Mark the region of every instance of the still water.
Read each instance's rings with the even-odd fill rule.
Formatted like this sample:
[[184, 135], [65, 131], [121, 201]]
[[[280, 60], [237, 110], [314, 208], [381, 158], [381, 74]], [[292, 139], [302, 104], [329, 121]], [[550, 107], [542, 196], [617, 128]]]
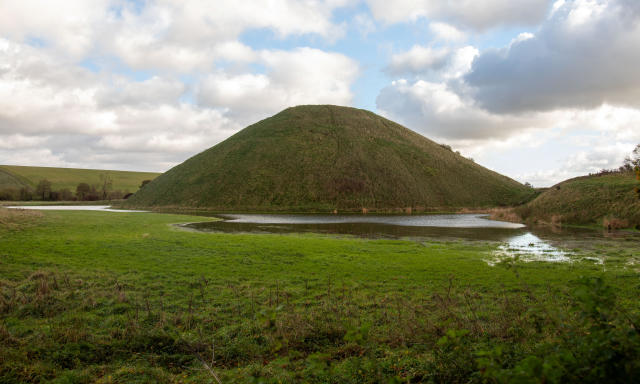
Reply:
[[186, 228], [207, 232], [242, 233], [313, 233], [347, 235], [370, 238], [393, 238], [416, 237], [459, 238], [477, 240], [502, 240], [513, 236], [521, 231], [525, 226], [521, 224], [490, 220], [484, 215], [473, 214], [421, 215], [297, 215], [250, 214], [215, 215], [220, 221], [186, 224]]
[[107, 205], [47, 205], [37, 206], [9, 206], [5, 208], [14, 209], [37, 210], [60, 210], [83, 211], [92, 211], [115, 212], [146, 212], [148, 211], [134, 210], [129, 210], [113, 209]]
[[612, 234], [590, 229], [566, 229], [532, 228], [519, 224], [489, 220], [486, 215], [470, 214], [440, 215], [396, 215], [282, 215], [260, 214], [230, 214], [226, 215], [213, 215], [221, 221], [184, 224], [179, 227], [200, 232], [285, 234], [290, 233], [315, 233], [331, 235], [344, 235], [368, 238], [409, 239], [420, 241], [454, 241], [461, 240], [476, 243], [492, 243], [496, 249], [486, 258], [489, 265], [511, 258], [517, 258], [522, 261], [570, 262], [576, 259], [573, 250], [577, 248], [589, 248], [616, 237], [626, 241], [633, 241], [627, 245], [640, 248], [640, 236], [632, 233], [620, 233]]

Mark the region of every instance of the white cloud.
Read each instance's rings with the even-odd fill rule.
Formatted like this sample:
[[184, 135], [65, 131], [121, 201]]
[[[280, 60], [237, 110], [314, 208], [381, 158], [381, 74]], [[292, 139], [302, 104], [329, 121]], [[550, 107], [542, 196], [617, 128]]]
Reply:
[[392, 119], [406, 124], [411, 128], [420, 132], [432, 139], [449, 141], [453, 140], [480, 141], [489, 140], [493, 138], [505, 138], [516, 133], [521, 133], [525, 130], [535, 128], [547, 122], [550, 117], [538, 115], [532, 116], [525, 116], [495, 115], [474, 106], [471, 100], [465, 99], [451, 89], [444, 83], [437, 83], [418, 80], [412, 83], [406, 80], [396, 80], [382, 90], [377, 99], [377, 109]]
[[603, 169], [616, 169], [622, 165], [625, 156], [630, 154], [635, 145], [627, 143], [616, 142], [604, 145], [600, 142], [588, 150], [582, 150], [569, 156], [555, 168], [519, 174], [515, 176], [518, 180], [527, 181], [538, 187], [548, 187], [570, 178], [581, 176], [591, 173], [596, 173]]
[[350, 86], [359, 73], [358, 64], [344, 55], [308, 48], [300, 48], [293, 51], [260, 51], [258, 62], [265, 66], [267, 73], [249, 73], [234, 75], [222, 71], [207, 76], [202, 83], [198, 92], [198, 99], [201, 104], [217, 108], [228, 108], [231, 115], [247, 123], [274, 113], [286, 107], [302, 104], [328, 104], [350, 105], [353, 97]]
[[[547, 186], [568, 178], [619, 166], [626, 153], [640, 141], [640, 81], [636, 68], [640, 68], [640, 51], [632, 48], [640, 45], [640, 3], [626, 0], [576, 0], [555, 2], [547, 20], [533, 33], [521, 33], [502, 49], [491, 49], [480, 52], [471, 46], [451, 51], [446, 63], [434, 72], [432, 63], [420, 59], [416, 49], [391, 57], [389, 68], [396, 68], [395, 76], [409, 75], [410, 79], [399, 79], [382, 89], [377, 99], [377, 108], [389, 117], [400, 121], [431, 138], [449, 143], [464, 153], [488, 162], [497, 170], [540, 186]], [[525, 152], [519, 155], [515, 148]], [[536, 153], [543, 158], [535, 160]]]
[[54, 154], [49, 148], [29, 148], [18, 151], [14, 149], [5, 150], [4, 148], [0, 148], [0, 160], [2, 160], [2, 164], [12, 165], [35, 166], [41, 166], [45, 165], [50, 166], [67, 166], [72, 167], [77, 164], [70, 163], [65, 161], [60, 154]]
[[428, 73], [430, 71], [436, 71], [442, 69], [448, 63], [451, 52], [448, 48], [441, 48], [437, 49], [415, 45], [409, 51], [396, 54], [391, 57], [391, 61], [388, 67], [388, 71], [393, 75]]
[[466, 40], [466, 34], [455, 27], [449, 24], [441, 22], [433, 22], [429, 24], [430, 31], [435, 35], [436, 40], [447, 42], [458, 42]]
[[107, 87], [101, 87], [96, 93], [95, 98], [100, 107], [107, 107], [121, 105], [155, 107], [159, 105], [169, 105], [178, 103], [180, 98], [186, 91], [186, 86], [178, 80], [166, 79], [156, 76], [140, 82], [132, 82], [124, 77], [117, 78]]
[[547, 12], [551, 2], [550, 0], [486, 0], [482, 1], [472, 0], [396, 0], [392, 1], [384, 0], [366, 0], [375, 18], [388, 23], [414, 21], [422, 17], [447, 21], [457, 26], [472, 28], [478, 30], [483, 30], [502, 25], [534, 25], [541, 21]]
[[456, 50], [453, 54], [448, 65], [442, 75], [446, 79], [458, 79], [469, 72], [474, 59], [479, 55], [479, 50], [472, 46], [466, 46]]
[[194, 70], [206, 71], [211, 70], [215, 61], [224, 60], [252, 61], [254, 57], [252, 49], [244, 45], [237, 40], [242, 32], [253, 29], [266, 29], [272, 31], [279, 37], [310, 34], [321, 36], [330, 40], [345, 34], [344, 26], [334, 24], [331, 20], [333, 11], [337, 8], [347, 5], [349, 1], [244, 0], [233, 2], [213, 2], [205, 0], [178, 1], [160, 0], [146, 4], [140, 12], [132, 6], [123, 8], [120, 18], [110, 23], [109, 27], [113, 29], [113, 37], [109, 37], [104, 45], [114, 52], [133, 68], [156, 68], [187, 72]]
[[214, 2], [206, 0], [159, 0], [137, 3], [114, 0], [48, 0], [0, 1], [0, 35], [18, 42], [35, 42], [77, 60], [92, 54], [112, 54], [134, 69], [157, 69], [177, 71], [185, 73], [193, 70], [208, 71], [217, 60], [252, 60], [252, 50], [238, 41], [238, 37], [245, 31], [255, 29], [267, 29], [281, 38], [293, 35], [316, 35], [330, 40], [343, 36], [346, 26], [334, 24], [331, 19], [334, 10], [351, 4], [352, 0], [241, 0], [233, 2]]
[[50, 0], [46, 1], [30, 0], [9, 1], [0, 1], [0, 35], [19, 41], [32, 39], [46, 41], [54, 47], [76, 58], [82, 57], [91, 49], [97, 35], [107, 19], [109, 11], [110, 0]]
[[444, 79], [456, 79], [468, 73], [472, 63], [475, 58], [479, 53], [477, 49], [471, 46], [465, 46], [457, 49], [425, 47], [419, 45], [415, 45], [408, 51], [399, 53], [392, 55], [390, 62], [386, 69], [390, 75], [401, 77], [407, 75], [413, 76], [434, 77], [432, 75], [437, 75]]
[[31, 136], [20, 134], [12, 134], [6, 135], [0, 134], [0, 150], [20, 149], [40, 146], [45, 140], [45, 137], [39, 136]]
[[482, 107], [500, 113], [551, 110], [561, 108], [594, 108], [605, 103], [617, 105], [640, 106], [640, 78], [637, 71], [640, 66], [640, 50], [634, 48], [640, 46], [640, 2], [624, 0], [577, 0], [560, 4], [535, 35], [527, 35], [513, 41], [509, 46], [502, 49], [484, 51], [473, 63], [472, 70], [465, 78], [465, 82], [474, 89], [474, 97]]
[[[567, 23], [569, 27], [574, 28], [584, 24], [596, 22], [600, 19], [604, 11], [606, 11], [607, 6], [607, 2], [592, 0], [577, 0], [572, 5], [566, 17]], [[564, 7], [560, 5], [554, 10], [554, 14], [559, 11]]]

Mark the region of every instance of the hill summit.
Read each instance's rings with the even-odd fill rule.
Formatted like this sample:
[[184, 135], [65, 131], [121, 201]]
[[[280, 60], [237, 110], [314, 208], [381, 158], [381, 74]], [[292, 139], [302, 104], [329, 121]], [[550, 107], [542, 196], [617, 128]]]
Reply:
[[509, 178], [487, 169], [456, 153], [446, 146], [438, 144], [400, 125], [366, 110], [328, 105], [310, 105], [289, 108], [271, 117], [247, 127], [226, 140], [171, 169], [140, 190], [127, 202], [128, 206], [148, 207], [201, 208], [224, 211], [330, 211], [336, 210], [359, 211], [364, 208], [373, 211], [388, 211], [411, 208], [416, 211], [448, 207], [477, 207], [519, 204], [531, 194], [530, 189]]

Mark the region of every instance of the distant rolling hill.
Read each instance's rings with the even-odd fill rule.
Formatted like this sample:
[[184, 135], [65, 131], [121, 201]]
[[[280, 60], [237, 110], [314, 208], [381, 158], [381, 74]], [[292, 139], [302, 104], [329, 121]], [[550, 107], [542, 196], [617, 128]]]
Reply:
[[100, 185], [100, 175], [106, 173], [112, 178], [113, 184], [113, 190], [117, 190], [134, 192], [137, 191], [142, 181], [154, 179], [160, 174], [157, 173], [105, 170], [85, 169], [40, 167], [5, 165], [0, 165], [0, 189], [28, 187], [35, 188], [41, 180], [46, 179], [52, 183], [52, 190], [58, 190], [66, 188], [74, 192], [79, 183], [86, 183], [90, 185]]
[[550, 188], [535, 199], [527, 204], [514, 210], [526, 221], [536, 222], [564, 224], [584, 224], [605, 223], [618, 220], [617, 226], [625, 227], [640, 226], [640, 201], [634, 189], [639, 185], [633, 172], [615, 173], [577, 177], [564, 181]]
[[447, 207], [480, 207], [514, 205], [527, 201], [536, 192], [511, 179], [492, 171], [402, 126], [366, 110], [326, 105], [292, 107], [248, 127], [222, 142], [164, 173], [134, 195], [126, 204], [130, 206], [149, 207], [200, 208], [225, 211], [306, 211], [359, 210], [384, 211], [411, 208], [416, 211]]

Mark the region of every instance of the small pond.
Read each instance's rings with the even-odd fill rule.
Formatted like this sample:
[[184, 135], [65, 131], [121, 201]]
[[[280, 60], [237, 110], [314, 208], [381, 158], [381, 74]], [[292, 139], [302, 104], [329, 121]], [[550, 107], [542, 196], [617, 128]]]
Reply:
[[190, 229], [207, 232], [240, 233], [312, 233], [350, 235], [369, 238], [397, 238], [410, 237], [461, 238], [475, 240], [504, 240], [523, 230], [525, 226], [521, 224], [489, 220], [486, 215], [474, 214], [388, 215], [311, 215], [296, 214], [286, 215], [262, 214], [226, 214], [214, 216], [223, 220], [211, 222], [192, 223], [182, 226]]

